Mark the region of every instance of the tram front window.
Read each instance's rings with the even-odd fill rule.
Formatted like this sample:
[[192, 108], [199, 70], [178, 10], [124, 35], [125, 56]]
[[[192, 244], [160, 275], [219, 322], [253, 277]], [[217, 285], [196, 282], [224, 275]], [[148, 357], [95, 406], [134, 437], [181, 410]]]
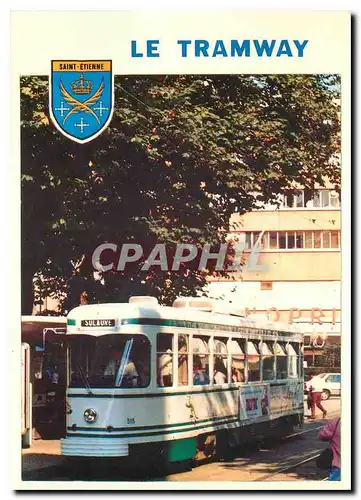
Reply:
[[142, 335], [131, 336], [121, 335], [108, 335], [99, 337], [80, 336], [71, 340], [70, 345], [70, 370], [69, 383], [70, 387], [101, 388], [131, 388], [148, 387], [150, 380], [150, 344], [147, 338]]

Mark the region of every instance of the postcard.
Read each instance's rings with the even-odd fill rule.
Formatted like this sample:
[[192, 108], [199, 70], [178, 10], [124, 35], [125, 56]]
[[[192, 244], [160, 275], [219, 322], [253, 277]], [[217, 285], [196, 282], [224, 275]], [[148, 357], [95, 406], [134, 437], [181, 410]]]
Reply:
[[12, 482], [14, 490], [284, 490], [345, 491], [351, 489], [350, 310], [351, 21], [349, 12], [297, 10], [220, 10], [216, 11], [156, 10], [102, 11], [13, 11], [11, 18], [11, 213], [15, 268], [9, 293], [11, 308], [11, 363], [15, 382], [11, 408]]

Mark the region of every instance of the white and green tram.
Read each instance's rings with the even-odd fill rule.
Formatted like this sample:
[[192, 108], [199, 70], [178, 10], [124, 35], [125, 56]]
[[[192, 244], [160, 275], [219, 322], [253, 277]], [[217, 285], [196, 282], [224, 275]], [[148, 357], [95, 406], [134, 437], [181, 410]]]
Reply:
[[149, 457], [153, 462], [157, 457], [167, 462], [204, 458], [215, 453], [220, 455], [250, 440], [259, 440], [270, 435], [287, 433], [303, 422], [303, 335], [292, 326], [234, 314], [216, 312], [220, 302], [202, 298], [177, 298], [172, 307], [160, 306], [154, 297], [132, 297], [128, 303], [118, 303], [80, 306], [72, 310], [67, 317], [68, 370], [66, 435], [61, 441], [62, 455], [70, 457]]

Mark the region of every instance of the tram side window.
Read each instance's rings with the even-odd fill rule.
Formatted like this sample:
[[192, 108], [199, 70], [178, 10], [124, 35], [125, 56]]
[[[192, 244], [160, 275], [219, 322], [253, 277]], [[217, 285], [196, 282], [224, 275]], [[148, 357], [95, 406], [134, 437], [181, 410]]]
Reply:
[[219, 385], [224, 384], [228, 382], [228, 353], [226, 344], [224, 339], [214, 339], [214, 363], [213, 382], [215, 385]]
[[272, 380], [275, 378], [274, 367], [274, 355], [273, 342], [263, 342], [262, 347], [263, 374], [263, 380], [266, 381]]
[[228, 350], [231, 355], [231, 383], [245, 382], [245, 341], [242, 339], [232, 339], [228, 344]]
[[299, 345], [296, 343], [292, 343], [292, 342], [287, 346], [288, 354], [288, 377], [291, 378], [297, 378], [299, 375]]
[[173, 339], [174, 335], [170, 334], [158, 333], [157, 338], [157, 385], [160, 387], [166, 387], [173, 386], [173, 370], [174, 360], [173, 343]]
[[194, 336], [192, 340], [193, 352], [193, 385], [208, 385], [210, 380], [209, 375], [209, 357], [208, 338], [201, 336]]
[[188, 386], [188, 364], [189, 342], [189, 337], [186, 335], [179, 335], [178, 338], [178, 385], [183, 386]]
[[286, 344], [283, 342], [279, 342], [275, 344], [276, 364], [276, 379], [286, 379], [287, 377], [287, 357]]
[[252, 382], [260, 380], [260, 356], [259, 341], [247, 341], [247, 348], [248, 370], [248, 381]]

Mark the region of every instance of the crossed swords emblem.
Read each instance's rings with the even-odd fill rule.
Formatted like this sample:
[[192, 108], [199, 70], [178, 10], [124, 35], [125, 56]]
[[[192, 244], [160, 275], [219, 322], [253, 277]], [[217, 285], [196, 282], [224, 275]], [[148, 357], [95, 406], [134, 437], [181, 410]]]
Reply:
[[93, 95], [86, 100], [82, 102], [78, 100], [69, 93], [64, 86], [64, 85], [61, 81], [59, 87], [62, 95], [69, 105], [73, 106], [63, 119], [63, 125], [71, 115], [75, 113], [82, 112], [90, 113], [94, 116], [98, 123], [100, 123], [99, 117], [97, 115], [90, 106], [96, 104], [102, 95], [104, 88], [104, 80], [100, 84], [100, 85]]

